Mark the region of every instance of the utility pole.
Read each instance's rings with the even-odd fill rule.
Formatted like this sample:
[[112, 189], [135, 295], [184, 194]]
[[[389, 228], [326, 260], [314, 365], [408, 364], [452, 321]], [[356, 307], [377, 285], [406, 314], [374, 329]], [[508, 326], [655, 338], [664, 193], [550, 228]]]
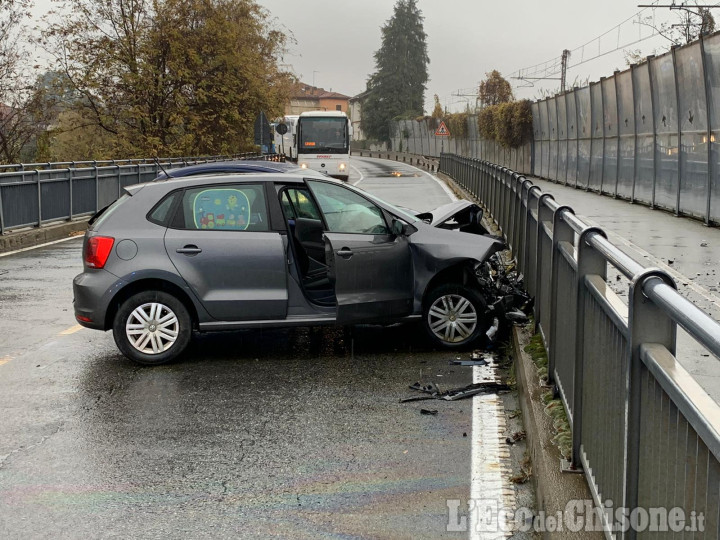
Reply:
[[320, 72], [318, 71], [313, 71], [312, 73], [313, 75], [312, 80], [313, 78], [312, 87], [313, 87], [312, 92], [314, 96], [315, 93], [315, 88], [316, 90], [315, 83], [315, 74]]
[[564, 93], [566, 88], [566, 75], [568, 60], [571, 53], [569, 49], [564, 49], [562, 53], [561, 62], [561, 93]]

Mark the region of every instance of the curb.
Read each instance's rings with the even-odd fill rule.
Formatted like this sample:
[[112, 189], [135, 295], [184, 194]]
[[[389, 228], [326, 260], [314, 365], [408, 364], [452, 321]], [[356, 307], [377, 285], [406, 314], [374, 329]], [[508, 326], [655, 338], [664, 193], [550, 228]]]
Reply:
[[[530, 356], [524, 352], [524, 346], [529, 340], [529, 336], [523, 328], [513, 327], [513, 342], [515, 369], [520, 406], [522, 411], [523, 422], [527, 436], [528, 449], [533, 466], [533, 479], [538, 509], [549, 515], [557, 515], [560, 511], [564, 515], [569, 501], [593, 501], [584, 474], [562, 473], [560, 467], [560, 452], [551, 440], [554, 431], [551, 418], [545, 413], [541, 397], [542, 391], [538, 374]], [[565, 538], [596, 540], [604, 539], [605, 535], [599, 531], [586, 531], [572, 532], [568, 530], [545, 532], [543, 537], [553, 539], [567, 539]]]
[[[518, 392], [518, 399], [522, 413], [523, 426], [527, 435], [527, 445], [533, 469], [532, 479], [534, 486], [537, 509], [547, 516], [558, 516], [558, 512], [565, 516], [567, 505], [572, 501], [589, 501], [595, 506], [584, 474], [561, 473], [561, 454], [552, 440], [554, 431], [551, 418], [544, 412], [544, 405], [541, 398], [542, 390], [536, 368], [530, 356], [524, 351], [524, 347], [529, 341], [530, 335], [520, 327], [513, 327], [513, 353]], [[544, 539], [570, 539], [605, 540], [603, 531], [584, 531], [573, 532], [563, 527], [563, 530], [541, 532]], [[450, 188], [460, 196], [484, 205], [447, 175], [438, 172], [438, 177], [447, 183]], [[581, 511], [576, 513], [581, 518], [586, 517]]]
[[35, 246], [68, 237], [77, 232], [85, 231], [87, 228], [88, 217], [60, 223], [56, 223], [30, 229], [21, 230], [6, 234], [0, 236], [0, 253], [8, 252]]

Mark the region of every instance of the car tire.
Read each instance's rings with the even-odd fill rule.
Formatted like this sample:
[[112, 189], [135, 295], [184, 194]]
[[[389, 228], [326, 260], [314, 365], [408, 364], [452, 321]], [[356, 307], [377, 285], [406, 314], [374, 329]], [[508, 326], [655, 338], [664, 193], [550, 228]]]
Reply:
[[489, 326], [487, 322], [488, 318], [486, 314], [487, 304], [483, 298], [477, 291], [460, 284], [445, 284], [434, 289], [427, 295], [423, 310], [423, 324], [430, 338], [434, 343], [446, 348], [461, 348], [474, 342], [482, 336]]
[[123, 355], [138, 363], [145, 365], [158, 365], [171, 361], [183, 352], [190, 342], [192, 331], [191, 317], [185, 305], [173, 295], [160, 291], [150, 291], [139, 292], [125, 300], [118, 309], [113, 322], [113, 334], [116, 344]]

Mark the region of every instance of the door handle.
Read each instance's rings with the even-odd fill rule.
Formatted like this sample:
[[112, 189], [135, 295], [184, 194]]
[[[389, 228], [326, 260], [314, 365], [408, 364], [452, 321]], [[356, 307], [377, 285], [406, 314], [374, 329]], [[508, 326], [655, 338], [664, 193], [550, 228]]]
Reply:
[[353, 256], [353, 252], [350, 248], [344, 247], [337, 251], [336, 253], [340, 256], [344, 258], [348, 259]]
[[182, 248], [178, 248], [176, 251], [177, 253], [189, 255], [196, 255], [202, 252], [202, 249], [195, 245], [187, 245]]

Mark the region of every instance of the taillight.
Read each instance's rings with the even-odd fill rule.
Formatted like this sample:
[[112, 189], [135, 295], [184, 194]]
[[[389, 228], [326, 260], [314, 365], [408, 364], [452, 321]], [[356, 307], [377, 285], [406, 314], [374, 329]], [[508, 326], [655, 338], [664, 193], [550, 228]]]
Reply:
[[114, 237], [94, 236], [87, 240], [84, 256], [84, 262], [88, 267], [100, 269], [104, 267], [114, 244]]

